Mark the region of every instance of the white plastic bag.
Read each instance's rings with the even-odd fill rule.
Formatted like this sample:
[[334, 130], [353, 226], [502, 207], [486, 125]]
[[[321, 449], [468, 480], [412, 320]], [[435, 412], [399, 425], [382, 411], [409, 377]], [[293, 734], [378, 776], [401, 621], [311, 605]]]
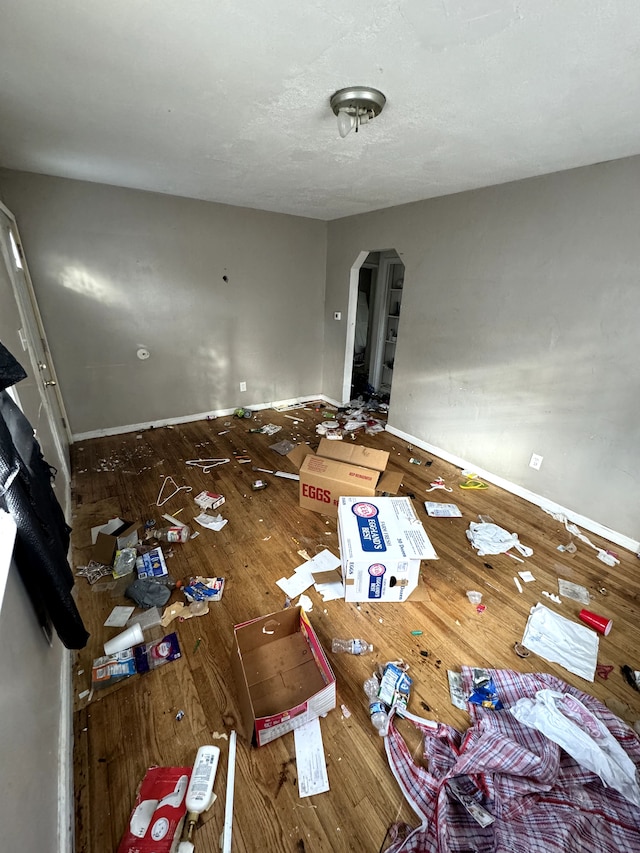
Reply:
[[543, 733], [546, 737], [559, 745], [581, 765], [599, 776], [604, 785], [615, 789], [636, 806], [640, 806], [640, 788], [637, 783], [635, 765], [603, 723], [574, 696], [549, 689], [537, 691], [535, 700], [528, 698], [519, 699], [509, 710], [520, 722]]
[[584, 625], [571, 621], [538, 603], [531, 610], [523, 636], [522, 643], [526, 648], [549, 661], [561, 664], [568, 670], [589, 681], [594, 681], [599, 643], [599, 638], [597, 633]]

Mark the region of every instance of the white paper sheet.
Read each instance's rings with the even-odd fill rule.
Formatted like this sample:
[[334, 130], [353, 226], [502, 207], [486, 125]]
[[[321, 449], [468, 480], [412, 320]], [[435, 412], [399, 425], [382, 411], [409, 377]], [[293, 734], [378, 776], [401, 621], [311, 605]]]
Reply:
[[294, 737], [298, 777], [299, 794], [301, 798], [329, 791], [329, 783], [319, 718], [315, 718], [301, 727], [294, 730]]
[[558, 663], [571, 672], [589, 681], [594, 682], [598, 654], [599, 638], [597, 633], [583, 625], [562, 617], [539, 602], [531, 609], [521, 644], [548, 661]]
[[124, 627], [135, 610], [135, 606], [115, 606], [104, 623], [104, 626], [115, 627]]

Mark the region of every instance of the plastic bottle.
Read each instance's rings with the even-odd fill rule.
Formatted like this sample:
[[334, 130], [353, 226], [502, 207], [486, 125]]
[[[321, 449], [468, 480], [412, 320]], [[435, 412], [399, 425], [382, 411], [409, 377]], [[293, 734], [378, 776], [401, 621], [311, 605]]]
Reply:
[[187, 813], [183, 829], [183, 836], [177, 849], [179, 853], [192, 853], [195, 848], [192, 840], [194, 829], [200, 815], [211, 806], [215, 797], [213, 791], [220, 751], [217, 746], [207, 745], [199, 748], [194, 764], [185, 802]]
[[191, 529], [187, 526], [172, 526], [152, 530], [152, 534], [153, 538], [170, 543], [179, 543], [183, 544], [187, 542], [191, 535]]
[[378, 698], [379, 683], [374, 675], [364, 681], [364, 690], [369, 700], [369, 710], [371, 722], [378, 732], [380, 736], [386, 736], [388, 721], [388, 715], [384, 705]]
[[373, 645], [362, 639], [344, 639], [334, 638], [332, 641], [332, 653], [347, 653], [355, 655], [363, 655], [373, 652]]

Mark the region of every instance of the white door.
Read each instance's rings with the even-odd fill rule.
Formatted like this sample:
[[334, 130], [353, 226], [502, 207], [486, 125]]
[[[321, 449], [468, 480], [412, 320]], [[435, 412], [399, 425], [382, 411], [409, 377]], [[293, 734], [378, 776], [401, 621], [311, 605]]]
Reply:
[[70, 434], [56, 375], [21, 244], [15, 220], [11, 213], [0, 202], [0, 340], [21, 364], [29, 376], [10, 390], [34, 429], [46, 461], [59, 472], [56, 482], [59, 500], [64, 509], [70, 480], [69, 452]]

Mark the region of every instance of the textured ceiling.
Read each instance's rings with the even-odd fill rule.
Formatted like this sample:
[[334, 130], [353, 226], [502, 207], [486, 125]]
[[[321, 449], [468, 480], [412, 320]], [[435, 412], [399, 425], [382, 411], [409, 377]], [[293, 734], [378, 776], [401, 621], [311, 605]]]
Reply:
[[[306, 216], [328, 219], [640, 153], [640, 8], [637, 0], [303, 0], [58, 0], [5, 3], [0, 25], [0, 165], [9, 168], [88, 180]], [[363, 84], [381, 89], [389, 99], [381, 117], [341, 140], [328, 100], [336, 88]]]

